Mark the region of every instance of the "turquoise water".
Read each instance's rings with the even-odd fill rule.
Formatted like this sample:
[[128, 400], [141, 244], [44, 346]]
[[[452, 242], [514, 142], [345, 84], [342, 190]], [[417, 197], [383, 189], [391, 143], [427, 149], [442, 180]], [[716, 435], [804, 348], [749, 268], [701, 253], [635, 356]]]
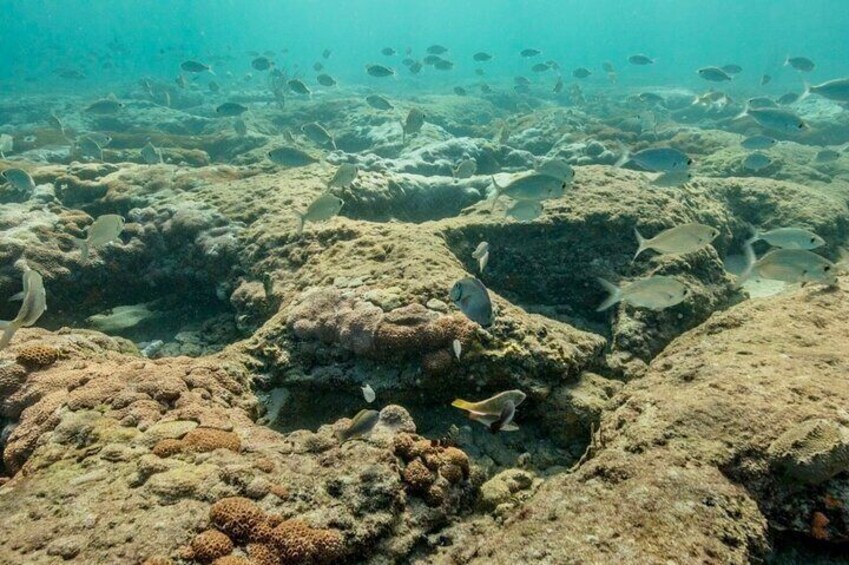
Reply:
[[[754, 87], [765, 72], [774, 76], [770, 89], [799, 84], [794, 72], [782, 65], [786, 54], [805, 55], [818, 63], [811, 80], [845, 75], [849, 5], [837, 0], [678, 1], [674, 0], [524, 1], [336, 1], [282, 2], [260, 1], [100, 1], [14, 0], [3, 2], [0, 41], [0, 80], [4, 89], [32, 92], [56, 88], [93, 91], [136, 79], [141, 75], [171, 79], [186, 56], [212, 62], [217, 75], [240, 77], [251, 70], [246, 51], [274, 51], [277, 64], [309, 74], [324, 48], [333, 51], [325, 69], [340, 81], [368, 84], [371, 80], [362, 70], [365, 63], [381, 62], [397, 68], [407, 46], [418, 56], [432, 43], [445, 45], [456, 68], [450, 74], [450, 83], [476, 82], [471, 54], [484, 49], [496, 58], [486, 66], [489, 78], [527, 72], [528, 63], [516, 54], [529, 46], [544, 51], [537, 59], [558, 61], [565, 71], [584, 66], [596, 73], [586, 82], [606, 83], [599, 64], [610, 60], [617, 69], [621, 84], [703, 86], [693, 71], [703, 66], [737, 63], [746, 71], [735, 87]], [[625, 59], [636, 52], [658, 58], [650, 69], [630, 66]], [[56, 78], [57, 68], [81, 69], [87, 76], [86, 80], [69, 81]], [[442, 84], [448, 77], [426, 73], [410, 79], [411, 87], [432, 80]], [[378, 52], [389, 45], [401, 53], [387, 58]]]

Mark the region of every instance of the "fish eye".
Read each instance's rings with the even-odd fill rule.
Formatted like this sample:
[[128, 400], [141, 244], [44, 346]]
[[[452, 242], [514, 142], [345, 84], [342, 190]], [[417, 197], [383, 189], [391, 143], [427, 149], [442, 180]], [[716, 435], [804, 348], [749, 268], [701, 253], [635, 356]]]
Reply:
[[812, 237], [810, 240], [811, 243], [815, 243], [816, 242], [816, 238]]
[[826, 265], [824, 268], [824, 271], [828, 272], [829, 271], [831, 267], [830, 265]]

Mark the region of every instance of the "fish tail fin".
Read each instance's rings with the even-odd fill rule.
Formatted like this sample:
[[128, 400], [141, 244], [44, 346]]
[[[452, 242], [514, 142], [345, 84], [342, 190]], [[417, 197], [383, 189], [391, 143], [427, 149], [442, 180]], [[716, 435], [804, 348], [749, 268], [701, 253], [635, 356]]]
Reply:
[[803, 80], [803, 92], [800, 96], [798, 100], [800, 101], [805, 99], [809, 97], [811, 94], [811, 86], [808, 82]]
[[631, 155], [630, 152], [626, 146], [620, 142], [619, 145], [621, 151], [621, 155], [617, 160], [614, 166], [616, 168], [620, 168], [629, 160]]
[[750, 246], [756, 241], [760, 240], [760, 235], [757, 228], [752, 224], [746, 222], [746, 227], [750, 233], [750, 237], [744, 242], [744, 246]]
[[340, 430], [338, 430], [334, 431], [334, 433], [335, 438], [341, 443], [345, 443], [344, 442], [346, 438], [344, 433]]
[[19, 326], [13, 322], [3, 322], [4, 326], [0, 326], [3, 327], [3, 332], [0, 336], [0, 350], [4, 349], [10, 342], [12, 338], [17, 330]]
[[473, 408], [473, 403], [467, 401], [462, 399], [457, 399], [452, 402], [451, 406], [464, 410], [471, 411]]
[[635, 262], [638, 256], [646, 249], [647, 249], [646, 244], [647, 240], [642, 236], [635, 226], [634, 231], [638, 244], [638, 248], [631, 262], [631, 263]]
[[[8, 299], [8, 301], [18, 301], [23, 300], [25, 294], [24, 291], [22, 291], [15, 294]], [[0, 329], [1, 329], [5, 326], [1, 325], [5, 323], [6, 322], [0, 322]]]
[[621, 291], [617, 286], [602, 278], [598, 277], [597, 280], [605, 289], [609, 294], [608, 298], [603, 301], [596, 309], [597, 313], [606, 310], [621, 300]]
[[750, 278], [753, 272], [756, 261], [756, 256], [750, 240], [744, 243], [744, 252], [746, 259], [746, 266], [743, 272], [739, 275], [735, 281], [734, 287], [738, 289]]
[[785, 60], [783, 64], [783, 66], [789, 66], [790, 64], [790, 54], [786, 55]]
[[305, 214], [297, 213], [296, 211], [296, 214], [298, 218], [297, 235], [301, 235], [302, 234], [305, 222]]
[[337, 146], [336, 143], [335, 138], [331, 138], [331, 144], [334, 151], [337, 150]]

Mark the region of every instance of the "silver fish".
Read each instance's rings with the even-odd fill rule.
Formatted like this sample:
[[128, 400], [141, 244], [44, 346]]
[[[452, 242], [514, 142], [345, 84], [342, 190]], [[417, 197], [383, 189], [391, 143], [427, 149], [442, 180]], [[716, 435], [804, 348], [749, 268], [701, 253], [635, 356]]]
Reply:
[[575, 178], [575, 170], [565, 159], [557, 158], [549, 158], [535, 162], [535, 170], [538, 174], [545, 175], [559, 179], [570, 185]]
[[364, 399], [368, 403], [372, 403], [376, 398], [376, 394], [372, 387], [368, 383], [361, 387]]
[[468, 158], [459, 162], [455, 168], [451, 171], [456, 183], [460, 179], [470, 178], [477, 171], [477, 163], [474, 159]]
[[94, 114], [111, 114], [115, 113], [124, 107], [125, 104], [112, 98], [106, 98], [94, 102], [87, 107], [83, 111]]
[[705, 67], [698, 70], [697, 72], [701, 78], [713, 82], [732, 81], [732, 77], [722, 69], [717, 67]]
[[385, 97], [378, 95], [371, 95], [366, 97], [366, 101], [368, 105], [375, 109], [382, 110], [391, 110], [395, 107]]
[[534, 220], [542, 214], [543, 208], [542, 204], [538, 201], [530, 200], [518, 200], [513, 203], [513, 205], [505, 211], [505, 216], [510, 217], [520, 222], [529, 222]]
[[86, 239], [79, 239], [75, 238], [74, 241], [81, 251], [81, 262], [86, 263], [90, 250], [96, 248], [101, 247], [110, 242], [117, 240], [124, 228], [124, 220], [121, 216], [113, 214], [100, 215], [88, 228]]
[[755, 230], [752, 237], [745, 243], [750, 244], [756, 241], [762, 240], [775, 247], [786, 249], [796, 249], [811, 250], [823, 246], [826, 242], [819, 236], [812, 231], [801, 228], [779, 228], [762, 232]]
[[805, 84], [805, 89], [802, 98], [806, 97], [811, 94], [815, 94], [834, 101], [841, 102], [849, 102], [849, 78], [841, 78], [825, 82], [818, 85], [809, 85]]
[[13, 168], [5, 170], [0, 174], [15, 190], [29, 194], [35, 189], [35, 182], [29, 173], [21, 169]]
[[153, 146], [152, 143], [149, 142], [141, 149], [140, 154], [146, 164], [159, 164], [163, 162], [162, 154], [160, 150]]
[[595, 310], [600, 312], [609, 308], [618, 302], [622, 301], [637, 307], [647, 308], [653, 310], [661, 310], [679, 304], [688, 296], [689, 291], [685, 285], [671, 277], [657, 275], [635, 281], [620, 288], [601, 278], [596, 279], [609, 293], [609, 297]]
[[692, 180], [694, 175], [689, 170], [676, 170], [662, 173], [650, 182], [652, 185], [660, 187], [677, 187], [683, 185]]
[[494, 316], [492, 304], [488, 291], [481, 281], [473, 277], [464, 277], [456, 282], [453, 286], [450, 292], [450, 298], [455, 305], [471, 320], [479, 324], [485, 328], [491, 326], [494, 321]]
[[380, 78], [394, 75], [395, 71], [392, 69], [383, 65], [375, 64], [371, 64], [366, 66], [366, 72], [371, 76]]
[[336, 151], [336, 145], [333, 136], [322, 126], [315, 122], [305, 124], [301, 127], [301, 131], [312, 141], [317, 144], [323, 146], [329, 145]]
[[751, 244], [747, 242], [744, 246], [747, 262], [747, 267], [737, 280], [738, 287], [752, 276], [791, 283], [805, 283], [816, 282], [830, 286], [837, 285], [837, 266], [830, 261], [808, 250], [802, 249], [775, 249], [767, 253], [761, 258], [757, 260]]
[[679, 255], [693, 252], [708, 246], [719, 234], [719, 230], [707, 225], [696, 223], [687, 223], [663, 231], [651, 239], [645, 239], [635, 227], [634, 231], [638, 242], [638, 249], [634, 256], [633, 261], [645, 250], [652, 249], [662, 254]]
[[826, 163], [833, 162], [839, 159], [841, 154], [837, 151], [830, 149], [824, 149], [819, 151], [818, 151], [815, 157], [815, 161], [818, 163]]
[[348, 163], [342, 163], [337, 169], [333, 176], [328, 183], [328, 188], [335, 187], [344, 188], [352, 184], [358, 175], [359, 171], [358, 166]]
[[693, 160], [680, 150], [670, 147], [647, 148], [632, 155], [626, 148], [616, 164], [617, 168], [630, 161], [635, 163], [644, 169], [654, 172], [661, 172], [685, 170], [693, 164]]
[[458, 361], [460, 360], [461, 355], [462, 351], [462, 347], [461, 343], [459, 339], [454, 339], [452, 343], [452, 348], [455, 356]]
[[747, 106], [742, 113], [733, 119], [738, 119], [747, 116], [751, 116], [760, 126], [770, 129], [781, 131], [795, 132], [806, 128], [807, 126], [803, 120], [792, 111], [781, 108], [751, 108]]
[[472, 256], [474, 259], [478, 259], [479, 265], [479, 271], [482, 273], [487, 265], [489, 256], [489, 243], [485, 241], [480, 243], [472, 253]]
[[741, 143], [742, 147], [748, 150], [765, 150], [770, 148], [777, 144], [777, 139], [764, 135], [756, 135], [744, 139]]
[[43, 278], [38, 272], [27, 267], [23, 275], [23, 291], [12, 298], [22, 300], [22, 304], [16, 317], [10, 321], [0, 321], [0, 329], [2, 333], [0, 337], [0, 350], [4, 349], [10, 342], [16, 331], [22, 327], [28, 327], [33, 325], [47, 309], [46, 300], [46, 293], [43, 283]]
[[300, 235], [303, 231], [304, 226], [306, 222], [323, 222], [329, 220], [337, 215], [340, 211], [344, 204], [343, 200], [329, 193], [325, 193], [314, 200], [308, 207], [304, 213], [296, 213], [298, 217], [298, 221], [297, 234]]
[[497, 183], [494, 176], [490, 178], [496, 190], [492, 205], [493, 209], [499, 197], [506, 196], [515, 200], [534, 200], [538, 201], [562, 197], [565, 193], [567, 182], [551, 176], [532, 172], [512, 177], [508, 184], [502, 186]]
[[745, 157], [742, 163], [743, 167], [752, 171], [757, 172], [768, 167], [772, 162], [770, 158], [761, 152], [754, 152]]

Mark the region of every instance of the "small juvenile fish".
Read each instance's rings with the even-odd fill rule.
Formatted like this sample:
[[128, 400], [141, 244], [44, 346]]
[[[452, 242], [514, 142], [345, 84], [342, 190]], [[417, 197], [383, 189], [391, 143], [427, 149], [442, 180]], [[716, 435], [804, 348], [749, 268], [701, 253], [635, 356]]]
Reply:
[[371, 403], [375, 400], [376, 396], [375, 392], [369, 384], [365, 384], [361, 388], [364, 398], [367, 403]]
[[342, 443], [352, 439], [362, 438], [371, 432], [379, 420], [379, 411], [373, 410], [363, 409], [355, 415], [350, 424], [345, 430], [335, 431], [336, 438]]
[[36, 271], [26, 266], [23, 276], [23, 291], [12, 297], [12, 299], [21, 299], [22, 303], [17, 315], [12, 321], [0, 321], [0, 328], [3, 332], [0, 336], [0, 350], [4, 349], [10, 342], [17, 330], [23, 327], [31, 327], [47, 309], [46, 300], [46, 293], [44, 288], [42, 276]]
[[705, 67], [698, 70], [697, 73], [704, 79], [713, 82], [732, 81], [732, 77], [722, 69], [717, 67]]
[[297, 213], [298, 220], [297, 235], [302, 234], [304, 226], [306, 222], [323, 222], [331, 219], [339, 213], [344, 204], [343, 200], [329, 193], [325, 193], [318, 197], [312, 202], [304, 213]]
[[763, 279], [776, 280], [791, 283], [803, 283], [816, 282], [830, 286], [837, 285], [837, 270], [836, 265], [824, 258], [808, 250], [800, 249], [775, 249], [765, 254], [761, 259], [757, 260], [751, 244], [747, 242], [744, 246], [747, 262], [747, 267], [737, 280], [738, 287], [753, 275]]
[[424, 125], [426, 117], [423, 111], [413, 107], [408, 113], [405, 120], [402, 124], [402, 143], [406, 144], [406, 137], [409, 135], [417, 134]]
[[117, 240], [124, 228], [124, 218], [118, 215], [112, 214], [106, 214], [98, 217], [87, 229], [87, 235], [85, 239], [74, 238], [74, 242], [79, 248], [81, 252], [81, 262], [85, 263], [88, 258], [90, 250], [103, 246], [110, 242]]
[[319, 74], [316, 78], [317, 82], [322, 86], [328, 87], [332, 87], [337, 84], [336, 80], [332, 76], [322, 73], [324, 74]]
[[356, 178], [359, 172], [358, 166], [348, 163], [342, 163], [337, 169], [333, 176], [328, 183], [328, 188], [335, 187], [344, 188], [352, 184]]
[[528, 49], [524, 49], [520, 52], [520, 56], [524, 58], [529, 58], [534, 57], [542, 53], [541, 52], [541, 51], [537, 49], [531, 48], [526, 48]]
[[395, 71], [392, 69], [383, 65], [375, 64], [370, 64], [366, 66], [366, 72], [371, 76], [380, 78], [394, 75]]
[[694, 161], [681, 151], [670, 147], [662, 147], [645, 149], [633, 154], [626, 149], [616, 164], [618, 168], [630, 160], [645, 169], [654, 172], [662, 172], [686, 170]]
[[434, 68], [441, 70], [451, 70], [454, 66], [453, 62], [444, 59], [440, 59], [434, 63]]
[[153, 146], [151, 142], [149, 142], [141, 149], [140, 154], [146, 164], [152, 165], [153, 164], [159, 164], [163, 162], [162, 155], [160, 150]]
[[238, 116], [247, 111], [248, 107], [237, 103], [231, 102], [226, 102], [216, 107], [216, 113], [222, 116], [227, 117], [233, 117]]
[[460, 360], [461, 355], [462, 351], [462, 347], [461, 343], [459, 339], [454, 339], [452, 343], [452, 348], [455, 356], [458, 361]]
[[649, 65], [654, 63], [654, 59], [651, 58], [643, 54], [637, 54], [629, 56], [628, 60], [630, 64], [641, 66]]
[[684, 300], [689, 293], [687, 287], [672, 277], [657, 275], [635, 281], [620, 288], [601, 278], [596, 279], [609, 293], [609, 297], [595, 310], [599, 312], [606, 310], [618, 302], [622, 301], [637, 307], [641, 307], [656, 310], [661, 310], [678, 304]]
[[793, 57], [787, 56], [783, 66], [790, 66], [798, 71], [805, 72], [809, 72], [813, 71], [815, 67], [815, 63], [811, 60], [805, 57]]
[[207, 71], [212, 73], [211, 67], [202, 63], [193, 60], [189, 60], [181, 63], [180, 67], [183, 71], [193, 73], [199, 73]]
[[543, 208], [542, 204], [538, 201], [530, 200], [517, 200], [505, 212], [505, 217], [511, 217], [520, 222], [529, 222], [534, 220], [542, 214]]
[[76, 143], [82, 153], [87, 156], [97, 158], [103, 162], [103, 147], [93, 135], [87, 135], [78, 139]]
[[506, 196], [515, 200], [534, 200], [538, 201], [562, 197], [565, 193], [568, 182], [549, 175], [541, 174], [535, 172], [528, 172], [512, 177], [506, 186], [499, 185], [493, 176], [491, 180], [495, 189], [495, 195], [492, 206], [493, 209], [497, 201], [501, 196]]
[[753, 236], [745, 243], [749, 246], [756, 241], [762, 240], [773, 246], [785, 249], [794, 249], [811, 250], [823, 246], [826, 242], [818, 235], [808, 230], [801, 228], [779, 228], [762, 232], [754, 230]]
[[437, 55], [441, 55], [447, 52], [448, 48], [438, 44], [435, 44], [428, 47], [426, 51], [427, 53]]
[[208, 84], [208, 88], [211, 92], [216, 93], [220, 91], [220, 85], [216, 82], [211, 80]]
[[534, 72], [538, 73], [545, 72], [549, 70], [550, 70], [550, 66], [548, 64], [544, 63], [537, 63], [531, 67], [531, 71]]
[[492, 60], [493, 56], [491, 54], [484, 52], [478, 52], [473, 55], [473, 60], [479, 62], [483, 62]]
[[332, 53], [333, 52], [329, 49], [325, 49], [322, 53], [322, 57], [326, 60], [329, 59]]
[[455, 305], [471, 320], [479, 324], [485, 328], [491, 326], [494, 321], [493, 309], [490, 297], [486, 288], [481, 281], [473, 277], [464, 277], [456, 282], [453, 286], [450, 292], [450, 298]]
[[[526, 394], [519, 390], [509, 390], [478, 402], [471, 402], [461, 399], [457, 399], [452, 402], [452, 406], [468, 412], [469, 418], [478, 422], [489, 428], [496, 422], [500, 421], [504, 415], [505, 409], [509, 412], [514, 413], [516, 408], [525, 400]], [[515, 431], [519, 428], [512, 421], [513, 414], [509, 414], [509, 421], [506, 416], [496, 431]]]
[[395, 108], [385, 97], [378, 95], [370, 95], [366, 97], [366, 101], [368, 105], [375, 109], [382, 110], [391, 110]]
[[558, 79], [555, 84], [552, 91], [557, 94], [561, 93], [563, 90], [564, 86], [564, 82], [561, 75]]
[[31, 175], [22, 169], [12, 168], [5, 170], [0, 174], [15, 190], [29, 194], [35, 189], [35, 183]]
[[693, 252], [708, 246], [719, 234], [719, 230], [707, 225], [696, 223], [687, 223], [663, 231], [651, 239], [644, 238], [635, 227], [634, 231], [638, 242], [638, 249], [633, 258], [632, 263], [644, 250], [651, 249], [663, 254], [672, 255], [679, 255]]
[[396, 50], [395, 49], [390, 47], [386, 47], [381, 50], [381, 54], [385, 56], [392, 56], [396, 54]]
[[311, 91], [307, 85], [303, 81], [299, 79], [292, 79], [287, 82], [288, 87], [294, 92], [298, 94], [305, 95], [310, 95]]
[[438, 62], [442, 60], [442, 58], [437, 55], [428, 55], [422, 59], [423, 64], [428, 65], [434, 65]]
[[772, 79], [771, 75], [767, 74], [763, 74], [761, 78], [760, 84], [763, 86], [769, 83]]
[[407, 69], [413, 74], [417, 74], [422, 70], [423, 66], [421, 62], [416, 61], [411, 65]]
[[662, 173], [652, 180], [651, 184], [655, 186], [667, 188], [681, 186], [692, 180], [693, 174], [687, 170], [676, 170]]
[[465, 88], [458, 86], [453, 88], [453, 90], [456, 95], [461, 96], [466, 96], [467, 92]]
[[313, 69], [315, 72], [319, 72], [323, 71], [324, 67], [323, 63], [316, 61], [313, 65]]
[[106, 98], [94, 102], [87, 107], [86, 107], [84, 111], [89, 113], [102, 115], [115, 113], [126, 105], [125, 104], [112, 98]]
[[765, 150], [770, 148], [777, 144], [777, 139], [764, 135], [756, 135], [744, 139], [741, 143], [742, 147], [748, 150]]
[[586, 68], [583, 67], [575, 69], [572, 73], [573, 77], [580, 79], [585, 79], [591, 75], [591, 71]]
[[4, 153], [13, 151], [14, 143], [14, 139], [11, 135], [5, 134], [0, 134], [0, 155], [4, 160], [6, 157]]
[[324, 146], [330, 144], [335, 151], [336, 149], [336, 145], [333, 137], [324, 127], [314, 121], [313, 123], [304, 124], [301, 128], [301, 130], [310, 140], [319, 145]]
[[764, 154], [757, 151], [746, 156], [742, 163], [744, 168], [752, 171], [757, 172], [768, 167], [773, 162]]
[[452, 170], [452, 174], [455, 180], [470, 178], [477, 171], [477, 164], [476, 159], [468, 158], [459, 162], [456, 167]]
[[805, 90], [802, 97], [806, 97], [811, 94], [815, 94], [834, 101], [841, 102], [849, 102], [849, 78], [841, 78], [828, 81], [818, 85], [805, 85]]
[[276, 164], [289, 167], [298, 167], [307, 165], [318, 162], [318, 159], [299, 149], [292, 147], [283, 146], [272, 150], [267, 153], [270, 160]]
[[479, 265], [479, 270], [482, 274], [488, 262], [489, 252], [489, 243], [484, 241], [480, 243], [472, 253], [472, 258], [478, 259]]
[[719, 68], [728, 74], [731, 75], [739, 74], [743, 70], [741, 66], [736, 64], [727, 64]]

